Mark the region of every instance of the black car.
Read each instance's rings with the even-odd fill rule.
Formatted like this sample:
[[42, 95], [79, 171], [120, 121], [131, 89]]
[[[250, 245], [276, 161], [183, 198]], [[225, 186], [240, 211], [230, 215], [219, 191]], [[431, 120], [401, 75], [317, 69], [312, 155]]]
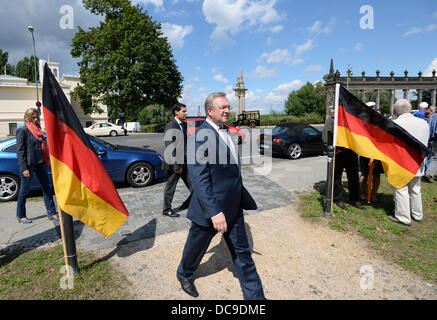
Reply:
[[322, 133], [311, 125], [299, 123], [285, 123], [276, 126], [273, 130], [271, 135], [260, 135], [260, 148], [263, 150], [270, 147], [269, 145], [264, 143], [264, 140], [271, 139], [272, 154], [282, 154], [291, 159], [298, 159], [304, 154], [323, 154], [325, 151], [325, 146], [322, 140]]

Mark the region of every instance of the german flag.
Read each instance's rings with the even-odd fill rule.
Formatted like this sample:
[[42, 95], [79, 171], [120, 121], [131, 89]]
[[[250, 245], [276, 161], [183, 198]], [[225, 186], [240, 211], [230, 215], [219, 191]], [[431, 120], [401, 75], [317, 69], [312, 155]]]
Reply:
[[107, 172], [94, 150], [75, 113], [48, 66], [45, 63], [43, 86], [43, 111], [50, 154], [53, 181], [56, 197], [61, 210], [86, 224], [102, 234], [108, 237], [128, 219], [128, 212]]
[[429, 149], [405, 130], [391, 120], [383, 116], [378, 112], [369, 107], [340, 85], [337, 124], [337, 139], [336, 146], [348, 148], [360, 155], [372, 159], [376, 159], [381, 161], [389, 183], [398, 189], [403, 187], [413, 179], [419, 170], [424, 158], [430, 153]]

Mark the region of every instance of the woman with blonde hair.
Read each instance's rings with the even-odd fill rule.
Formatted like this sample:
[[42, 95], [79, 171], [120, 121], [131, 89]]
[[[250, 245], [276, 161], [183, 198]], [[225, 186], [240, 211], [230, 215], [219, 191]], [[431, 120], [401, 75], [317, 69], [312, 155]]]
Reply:
[[53, 198], [53, 193], [49, 182], [48, 167], [50, 164], [50, 158], [47, 143], [42, 131], [40, 124], [40, 118], [38, 110], [34, 108], [30, 108], [25, 111], [24, 118], [24, 126], [18, 129], [16, 138], [17, 142], [17, 153], [18, 165], [20, 173], [20, 189], [17, 201], [17, 218], [19, 223], [27, 224], [33, 222], [26, 217], [26, 200], [28, 193], [29, 187], [33, 177], [37, 177], [42, 187], [44, 201], [49, 221], [50, 220], [60, 221], [56, 211]]

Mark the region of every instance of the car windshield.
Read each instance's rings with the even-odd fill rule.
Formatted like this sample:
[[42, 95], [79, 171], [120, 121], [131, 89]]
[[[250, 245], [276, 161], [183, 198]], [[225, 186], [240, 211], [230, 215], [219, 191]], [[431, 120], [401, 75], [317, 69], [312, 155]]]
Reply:
[[273, 129], [272, 134], [285, 134], [289, 133], [290, 129], [290, 127], [284, 126], [278, 126]]
[[117, 149], [118, 147], [100, 138], [93, 136], [91, 136], [87, 134], [87, 135], [90, 140], [94, 140], [105, 146], [110, 149], [113, 150]]

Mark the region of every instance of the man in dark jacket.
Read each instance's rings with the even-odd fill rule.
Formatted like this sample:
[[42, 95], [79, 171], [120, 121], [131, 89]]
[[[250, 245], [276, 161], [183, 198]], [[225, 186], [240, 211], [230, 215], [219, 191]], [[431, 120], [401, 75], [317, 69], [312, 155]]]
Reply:
[[164, 155], [163, 170], [167, 172], [168, 176], [164, 191], [163, 215], [171, 217], [179, 217], [178, 211], [188, 208], [188, 199], [179, 207], [176, 209], [172, 209], [171, 204], [173, 199], [177, 184], [180, 178], [183, 180], [187, 188], [191, 191], [191, 186], [188, 177], [188, 172], [186, 164], [186, 151], [187, 129], [185, 121], [187, 113], [186, 105], [179, 103], [174, 105], [173, 110], [175, 117], [165, 126], [164, 135], [164, 143], [166, 148]]
[[206, 97], [205, 108], [207, 119], [189, 139], [188, 146], [194, 150], [188, 154], [188, 168], [193, 190], [187, 216], [192, 222], [177, 273], [177, 277], [181, 284], [182, 289], [191, 296], [197, 297], [198, 293], [194, 285], [193, 275], [200, 263], [212, 239], [218, 231], [222, 233], [230, 252], [243, 294], [244, 299], [265, 299], [261, 281], [252, 258], [244, 224], [243, 209], [252, 210], [257, 208], [255, 202], [242, 183], [241, 170], [237, 147], [232, 143], [231, 138], [223, 124], [228, 121], [230, 109], [229, 103], [225, 93], [215, 92]]

